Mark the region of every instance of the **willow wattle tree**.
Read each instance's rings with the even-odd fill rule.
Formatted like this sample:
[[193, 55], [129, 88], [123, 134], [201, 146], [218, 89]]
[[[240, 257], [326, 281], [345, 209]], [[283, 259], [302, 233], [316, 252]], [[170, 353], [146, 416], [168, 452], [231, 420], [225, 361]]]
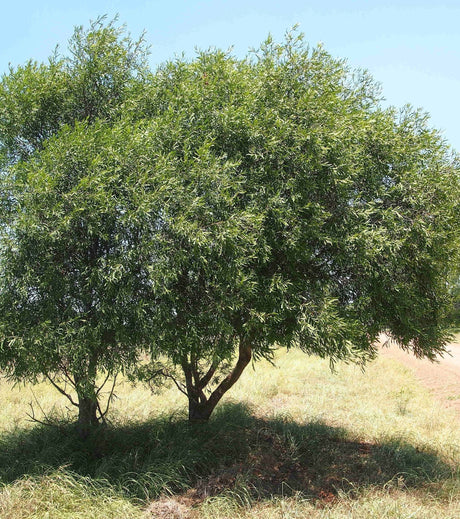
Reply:
[[[188, 398], [190, 420], [206, 420], [227, 390], [235, 383], [251, 360], [271, 356], [276, 347], [297, 347], [329, 359], [362, 362], [375, 356], [377, 336], [384, 331], [403, 348], [430, 359], [442, 352], [448, 336], [444, 319], [448, 302], [448, 275], [458, 256], [459, 218], [459, 161], [437, 132], [430, 127], [427, 115], [408, 106], [400, 110], [381, 107], [380, 89], [366, 72], [350, 70], [345, 61], [332, 58], [322, 47], [310, 48], [294, 31], [279, 45], [270, 38], [244, 60], [213, 50], [199, 53], [193, 61], [177, 60], [159, 68], [144, 99], [144, 112], [152, 121], [153, 148], [167, 166], [171, 187], [164, 192], [162, 223], [156, 230], [159, 255], [164, 259], [158, 281], [158, 314], [161, 324], [152, 341], [152, 364], [139, 370], [145, 379], [170, 378]], [[170, 361], [163, 363], [157, 354], [162, 351]]]
[[[84, 434], [102, 418], [100, 380], [124, 370], [158, 384], [170, 378], [188, 398], [190, 420], [205, 420], [252, 360], [271, 357], [276, 347], [296, 347], [332, 360], [363, 362], [375, 356], [375, 340], [382, 331], [416, 355], [432, 358], [444, 349], [448, 336], [444, 327], [452, 266], [458, 256], [460, 217], [459, 162], [424, 114], [409, 107], [399, 110], [381, 107], [380, 90], [366, 72], [351, 71], [345, 62], [332, 57], [321, 47], [309, 48], [294, 31], [280, 45], [270, 39], [243, 60], [217, 49], [198, 53], [192, 61], [180, 58], [149, 71], [142, 42], [134, 43], [120, 28], [98, 21], [87, 30], [76, 29], [68, 57], [53, 56], [47, 64], [28, 63], [4, 76], [0, 85], [1, 220], [0, 289], [0, 362], [12, 379], [46, 377], [78, 407], [80, 428]], [[150, 353], [150, 363], [138, 363], [139, 353]]]
[[142, 41], [134, 42], [118, 27], [101, 19], [93, 23], [87, 31], [78, 27], [70, 41], [68, 56], [53, 55], [45, 65], [31, 62], [5, 73], [0, 84], [0, 146], [2, 162], [1, 188], [0, 325], [1, 341], [0, 358], [7, 375], [16, 380], [36, 380], [45, 376], [78, 410], [78, 426], [83, 437], [103, 419], [108, 407], [100, 403], [104, 384], [136, 359], [136, 348], [148, 342], [145, 308], [150, 297], [147, 273], [141, 267], [141, 230], [156, 220], [149, 206], [148, 216], [142, 212], [142, 178], [138, 176], [137, 162], [142, 159], [132, 120], [126, 122], [126, 108], [145, 76], [145, 51]]

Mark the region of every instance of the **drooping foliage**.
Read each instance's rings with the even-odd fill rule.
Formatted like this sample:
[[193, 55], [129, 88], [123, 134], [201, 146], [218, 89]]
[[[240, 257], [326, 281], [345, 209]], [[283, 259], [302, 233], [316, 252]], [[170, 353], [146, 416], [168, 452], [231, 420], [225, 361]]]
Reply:
[[[167, 64], [157, 72], [145, 109], [160, 137], [155, 148], [166, 156], [179, 192], [164, 202], [165, 222], [159, 230], [166, 248], [168, 278], [160, 298], [161, 327], [153, 340], [153, 352], [164, 351], [172, 361], [173, 367], [154, 363], [144, 376], [162, 375], [172, 378], [189, 399], [190, 417], [207, 418], [225, 391], [237, 380], [252, 355], [266, 357], [278, 346], [299, 346], [307, 352], [338, 360], [364, 361], [373, 357], [375, 340], [382, 331], [417, 355], [431, 358], [442, 350], [447, 338], [443, 323], [447, 298], [446, 277], [456, 256], [455, 239], [459, 230], [459, 164], [437, 132], [429, 127], [427, 115], [407, 107], [399, 111], [380, 107], [379, 88], [366, 73], [352, 73], [343, 61], [335, 60], [323, 48], [309, 48], [292, 33], [281, 46], [270, 40], [243, 62], [223, 52], [203, 52], [192, 62], [178, 61]], [[207, 393], [219, 366], [228, 366], [236, 351], [240, 353], [234, 368]], [[175, 366], [182, 370], [185, 378], [180, 383]]]
[[[333, 58], [321, 47], [310, 48], [293, 31], [281, 45], [269, 40], [243, 60], [215, 49], [200, 53], [191, 61], [180, 58], [148, 73], [141, 49], [112, 25], [99, 24], [86, 32], [78, 28], [71, 43], [71, 58], [53, 58], [47, 66], [30, 64], [3, 77], [0, 96], [7, 108], [0, 112], [0, 136], [4, 165], [2, 266], [1, 293], [3, 363], [14, 377], [44, 375], [69, 379], [82, 399], [89, 398], [95, 414], [98, 405], [97, 372], [102, 369], [109, 375], [128, 368], [141, 378], [157, 382], [169, 377], [188, 397], [190, 419], [205, 419], [253, 358], [271, 357], [274, 347], [296, 347], [331, 359], [363, 362], [375, 355], [375, 340], [383, 330], [402, 346], [430, 359], [444, 348], [447, 338], [444, 326], [450, 270], [458, 255], [459, 219], [459, 163], [437, 132], [429, 127], [427, 115], [407, 107], [402, 110], [381, 108], [379, 88], [367, 74], [350, 70], [345, 62]], [[151, 363], [136, 365], [138, 352], [150, 351]], [[38, 89], [26, 88], [40, 78]]]
[[448, 315], [448, 319], [451, 325], [456, 331], [460, 331], [460, 278], [454, 278], [450, 285], [450, 292], [452, 299], [452, 307]]
[[118, 27], [99, 19], [86, 31], [78, 27], [70, 43], [70, 57], [53, 56], [47, 64], [28, 63], [4, 76], [0, 88], [0, 142], [3, 160], [2, 192], [1, 285], [0, 294], [3, 365], [12, 377], [33, 379], [43, 374], [78, 407], [80, 427], [85, 435], [89, 425], [97, 423], [106, 414], [99, 402], [100, 390], [98, 375], [103, 369], [106, 379], [136, 360], [137, 346], [147, 341], [147, 323], [144, 314], [150, 291], [147, 274], [138, 258], [141, 231], [148, 235], [143, 226], [155, 225], [151, 208], [143, 210], [142, 199], [144, 181], [138, 174], [137, 161], [141, 159], [140, 144], [132, 124], [124, 121], [125, 106], [143, 75], [144, 50], [141, 42], [134, 44]]

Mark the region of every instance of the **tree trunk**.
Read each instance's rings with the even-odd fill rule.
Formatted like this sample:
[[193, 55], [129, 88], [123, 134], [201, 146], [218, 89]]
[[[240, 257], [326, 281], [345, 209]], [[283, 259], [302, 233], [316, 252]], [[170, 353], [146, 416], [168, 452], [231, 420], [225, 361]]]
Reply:
[[188, 414], [188, 418], [190, 422], [199, 423], [207, 421], [210, 417], [214, 408], [209, 405], [209, 401], [205, 402], [199, 402], [194, 399], [189, 397]]
[[97, 353], [92, 353], [83, 365], [84, 369], [79, 373], [74, 374], [75, 389], [78, 397], [78, 405], [79, 413], [77, 423], [77, 429], [80, 436], [83, 439], [87, 438], [92, 428], [100, 424], [97, 414], [99, 409], [98, 402], [98, 397], [96, 389], [97, 361]]
[[189, 421], [197, 423], [207, 421], [218, 403], [226, 392], [237, 382], [245, 368], [249, 363], [252, 357], [252, 348], [244, 339], [240, 339], [239, 352], [239, 356], [236, 364], [231, 373], [225, 377], [222, 381], [206, 400], [201, 400], [196, 396], [199, 394], [203, 395], [203, 391], [204, 387], [194, 387], [186, 373], [188, 398], [189, 402]]
[[82, 396], [78, 395], [79, 399], [78, 403], [78, 407], [79, 411], [77, 425], [78, 432], [81, 438], [83, 439], [87, 438], [92, 428], [99, 425], [99, 421], [97, 417], [97, 413], [98, 407], [97, 397], [86, 396]]

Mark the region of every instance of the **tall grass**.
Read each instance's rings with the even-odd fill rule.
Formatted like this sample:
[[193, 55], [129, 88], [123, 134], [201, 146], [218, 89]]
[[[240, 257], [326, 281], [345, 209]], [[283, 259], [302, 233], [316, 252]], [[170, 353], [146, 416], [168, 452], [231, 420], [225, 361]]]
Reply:
[[[147, 389], [124, 381], [118, 386], [111, 424], [98, 430], [85, 442], [78, 439], [64, 403], [49, 386], [23, 387], [12, 388], [4, 380], [0, 386], [0, 476], [3, 486], [0, 502], [0, 517], [30, 518], [41, 517], [188, 517], [192, 518], [321, 517], [407, 517], [452, 518], [460, 516], [460, 440], [459, 421], [453, 413], [443, 409], [413, 380], [409, 371], [389, 359], [378, 359], [363, 372], [355, 366], [339, 365], [335, 374], [330, 372], [328, 363], [294, 350], [277, 355], [275, 367], [263, 362], [247, 369], [240, 382], [227, 397], [208, 424], [191, 425], [186, 422], [184, 398], [172, 387], [154, 395]], [[30, 402], [40, 405], [45, 413], [53, 416], [58, 426], [48, 427], [29, 422], [24, 418]]]

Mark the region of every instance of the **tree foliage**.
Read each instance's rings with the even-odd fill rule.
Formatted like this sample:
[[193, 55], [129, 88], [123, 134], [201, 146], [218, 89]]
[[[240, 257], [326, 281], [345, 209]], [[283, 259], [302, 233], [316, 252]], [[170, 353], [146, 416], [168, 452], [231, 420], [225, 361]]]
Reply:
[[[8, 373], [15, 378], [33, 379], [44, 374], [79, 410], [79, 421], [83, 433], [105, 415], [98, 401], [102, 387], [97, 378], [102, 370], [109, 377], [136, 360], [136, 347], [146, 341], [147, 322], [144, 315], [150, 289], [146, 273], [138, 260], [138, 238], [144, 226], [154, 225], [150, 208], [148, 218], [142, 208], [143, 180], [138, 175], [137, 165], [139, 141], [131, 125], [122, 119], [136, 80], [142, 76], [143, 48], [126, 37], [120, 29], [99, 19], [86, 31], [78, 28], [70, 42], [70, 57], [53, 56], [47, 64], [28, 63], [25, 67], [19, 67], [3, 77], [0, 89], [0, 139], [5, 172], [2, 177], [2, 197], [1, 284], [0, 295], [3, 363]], [[69, 387], [76, 391], [77, 398], [72, 396]]]
[[460, 331], [460, 277], [456, 277], [450, 284], [450, 292], [452, 299], [452, 306], [451, 310], [448, 315], [448, 318], [450, 323], [456, 331]]
[[[374, 356], [376, 338], [384, 330], [403, 347], [430, 359], [443, 350], [447, 337], [444, 320], [448, 297], [446, 279], [456, 256], [455, 240], [459, 229], [459, 163], [437, 132], [429, 127], [427, 115], [408, 106], [400, 110], [381, 108], [378, 87], [366, 73], [350, 71], [345, 62], [332, 58], [322, 47], [308, 48], [301, 37], [289, 33], [283, 45], [269, 39], [244, 61], [215, 50], [200, 53], [191, 63], [181, 59], [167, 64], [157, 72], [144, 109], [153, 120], [151, 130], [157, 133], [155, 149], [165, 157], [177, 190], [161, 202], [165, 218], [158, 232], [167, 262], [158, 308], [162, 323], [152, 343], [154, 360], [159, 350], [167, 354], [173, 365], [162, 366], [155, 362], [142, 372], [145, 378], [161, 375], [172, 378], [189, 399], [190, 417], [207, 418], [222, 394], [235, 382], [252, 357], [269, 357], [276, 346], [298, 346], [307, 352], [338, 360], [364, 361]], [[206, 394], [220, 365], [230, 372]], [[233, 371], [227, 365], [238, 351], [239, 355]], [[181, 383], [177, 369], [184, 371]]]
[[[423, 113], [410, 107], [382, 109], [379, 89], [366, 72], [350, 70], [345, 61], [333, 58], [321, 46], [310, 48], [296, 32], [288, 33], [285, 41], [279, 45], [270, 38], [244, 59], [213, 49], [198, 53], [194, 60], [178, 58], [149, 73], [140, 48], [111, 25], [76, 31], [71, 43], [71, 59], [52, 59], [48, 65], [28, 65], [4, 76], [0, 96], [8, 108], [0, 113], [0, 131], [6, 174], [2, 269], [3, 357], [14, 376], [60, 373], [83, 366], [83, 378], [95, 403], [97, 368], [112, 373], [137, 366], [136, 375], [154, 382], [168, 377], [188, 396], [190, 419], [206, 419], [252, 359], [270, 358], [275, 347], [296, 347], [332, 360], [364, 362], [375, 355], [375, 340], [383, 330], [403, 347], [429, 359], [442, 352], [448, 337], [444, 327], [450, 270], [458, 257], [459, 217], [459, 162]], [[150, 351], [151, 364], [135, 364], [140, 350]], [[42, 86], [27, 95], [25, 86], [41, 77]], [[97, 362], [87, 370], [95, 353]]]

